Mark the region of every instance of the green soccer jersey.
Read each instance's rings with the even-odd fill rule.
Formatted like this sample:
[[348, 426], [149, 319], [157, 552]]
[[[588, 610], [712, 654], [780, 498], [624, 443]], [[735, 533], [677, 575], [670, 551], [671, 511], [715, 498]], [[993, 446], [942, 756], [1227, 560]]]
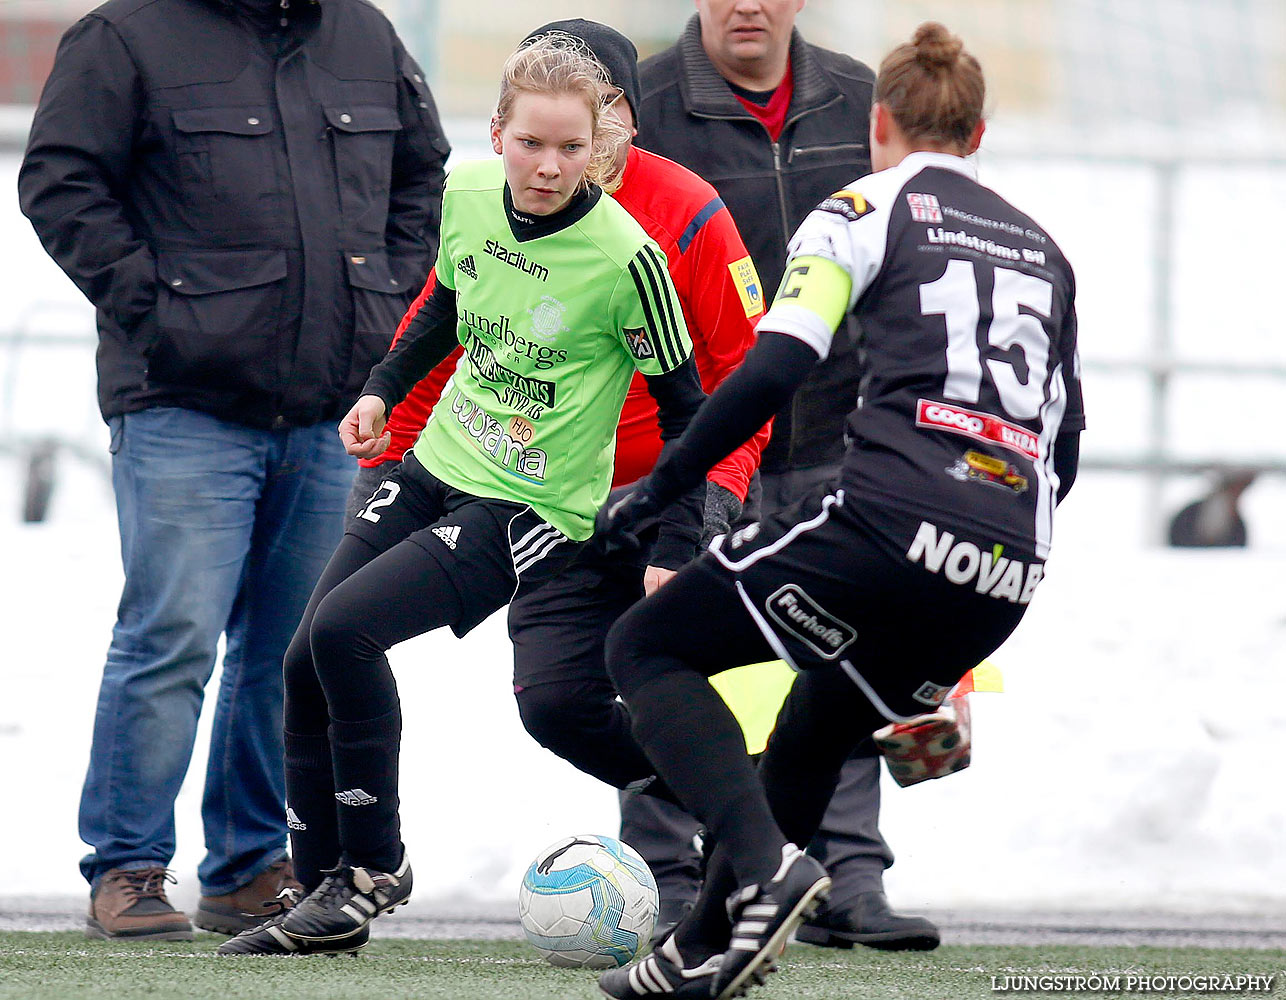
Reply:
[[503, 167], [496, 160], [462, 164], [451, 171], [444, 194], [437, 280], [456, 292], [457, 334], [465, 352], [415, 446], [415, 457], [440, 480], [470, 494], [526, 503], [566, 535], [580, 541], [592, 535], [594, 515], [610, 491], [618, 417], [634, 370], [653, 376], [675, 369], [691, 354], [691, 343], [662, 252], [618, 203], [598, 193], [587, 211], [575, 209], [553, 218], [551, 225], [522, 226], [505, 207]]

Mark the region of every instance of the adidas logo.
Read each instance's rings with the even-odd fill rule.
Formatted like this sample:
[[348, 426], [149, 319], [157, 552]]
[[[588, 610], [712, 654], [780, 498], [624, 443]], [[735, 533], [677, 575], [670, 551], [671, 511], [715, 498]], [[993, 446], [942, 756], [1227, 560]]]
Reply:
[[299, 819], [293, 808], [288, 807], [286, 811], [286, 822], [289, 829], [299, 831], [306, 831], [308, 826]]
[[360, 788], [355, 788], [335, 793], [336, 800], [342, 804], [352, 806], [362, 806], [377, 803], [377, 797], [366, 792]]
[[436, 535], [452, 550], [456, 549], [461, 527], [450, 525], [445, 525], [433, 529], [433, 533]]
[[459, 261], [457, 266], [460, 271], [467, 276], [473, 279], [477, 280], [477, 273], [473, 256], [468, 255]]

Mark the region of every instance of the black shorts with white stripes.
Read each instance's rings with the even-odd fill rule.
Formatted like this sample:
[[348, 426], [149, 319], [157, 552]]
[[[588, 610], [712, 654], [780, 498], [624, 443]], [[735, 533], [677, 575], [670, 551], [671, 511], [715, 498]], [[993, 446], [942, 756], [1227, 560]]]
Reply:
[[348, 522], [346, 531], [384, 552], [402, 540], [414, 543], [437, 562], [457, 592], [463, 609], [459, 620], [450, 625], [457, 636], [463, 636], [492, 613], [510, 602], [517, 595], [539, 586], [556, 574], [581, 546], [539, 516], [530, 506], [500, 499], [481, 498], [452, 487], [431, 474], [409, 451], [401, 464], [392, 469], [356, 517]]
[[[993, 545], [991, 541], [866, 501], [855, 502], [836, 487], [823, 486], [793, 507], [731, 534], [622, 619], [616, 631], [629, 633], [642, 658], [671, 655], [708, 674], [776, 655], [802, 671], [842, 671], [887, 720], [932, 711], [961, 676], [999, 646], [1021, 619], [1044, 565], [1030, 556]], [[610, 664], [619, 689], [628, 702], [633, 675], [626, 664]]]

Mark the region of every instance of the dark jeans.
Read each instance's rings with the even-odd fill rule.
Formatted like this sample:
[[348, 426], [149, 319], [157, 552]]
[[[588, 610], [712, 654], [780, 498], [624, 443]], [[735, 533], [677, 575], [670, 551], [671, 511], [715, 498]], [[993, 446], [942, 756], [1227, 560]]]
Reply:
[[286, 853], [282, 720], [282, 658], [318, 577], [343, 532], [342, 511], [356, 464], [344, 453], [333, 424], [278, 431], [250, 428], [187, 409], [156, 408], [111, 419], [111, 451], [125, 581], [99, 694], [90, 761], [80, 805], [79, 834], [94, 849], [81, 862], [81, 871], [93, 885], [110, 868], [168, 867], [175, 850], [174, 804], [190, 762], [206, 683], [212, 675], [220, 635], [227, 639], [209, 754], [202, 811], [207, 853], [197, 870], [204, 895], [229, 894]]

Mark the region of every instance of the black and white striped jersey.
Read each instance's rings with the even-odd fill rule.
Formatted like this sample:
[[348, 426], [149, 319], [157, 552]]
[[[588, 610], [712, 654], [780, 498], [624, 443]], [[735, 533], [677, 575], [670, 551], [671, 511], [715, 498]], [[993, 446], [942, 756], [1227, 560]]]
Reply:
[[957, 156], [918, 151], [893, 168], [863, 177], [821, 203], [805, 220], [790, 242], [788, 268], [774, 304], [758, 329], [796, 336], [826, 357], [835, 333], [834, 317], [808, 300], [819, 285], [806, 272], [836, 265], [852, 280], [847, 304], [862, 330], [863, 374], [860, 397], [846, 424], [850, 441], [842, 478], [847, 491], [1045, 558], [1048, 552], [1058, 480], [1054, 458], [1058, 434], [1084, 428], [1072, 271], [1061, 251], [1040, 225], [976, 180], [971, 163]]

